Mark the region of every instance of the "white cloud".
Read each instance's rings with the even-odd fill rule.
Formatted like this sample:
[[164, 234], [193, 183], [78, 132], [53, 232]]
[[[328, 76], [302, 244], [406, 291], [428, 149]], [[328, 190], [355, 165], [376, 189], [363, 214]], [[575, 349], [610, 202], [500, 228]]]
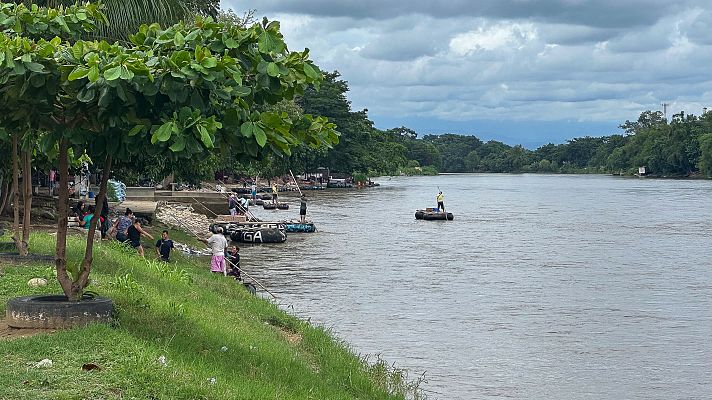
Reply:
[[507, 47], [510, 48], [521, 49], [527, 42], [537, 39], [537, 34], [536, 30], [532, 24], [505, 23], [501, 23], [492, 26], [480, 27], [475, 30], [456, 35], [450, 42], [450, 49], [457, 55], [464, 56], [480, 50], [491, 51]]

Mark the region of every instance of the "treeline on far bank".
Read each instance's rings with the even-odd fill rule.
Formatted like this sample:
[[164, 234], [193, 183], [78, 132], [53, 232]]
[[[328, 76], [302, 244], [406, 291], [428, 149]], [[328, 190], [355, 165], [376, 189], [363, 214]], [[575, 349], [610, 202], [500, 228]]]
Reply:
[[634, 121], [627, 121], [619, 126], [625, 133], [607, 136], [574, 138], [563, 144], [548, 144], [531, 151], [519, 145], [512, 146], [496, 141], [484, 142], [475, 136], [454, 134], [428, 135], [418, 138], [416, 132], [406, 127], [383, 130], [376, 129], [367, 116], [367, 110], [353, 112], [346, 97], [348, 84], [339, 78], [339, 72], [328, 73], [320, 91], [309, 90], [298, 104], [307, 113], [326, 116], [334, 123], [341, 134], [340, 143], [330, 150], [319, 153], [306, 153], [301, 157], [292, 157], [287, 164], [298, 170], [308, 170], [321, 166], [329, 167], [333, 171], [347, 173], [358, 171], [369, 175], [420, 174], [434, 174], [440, 172], [494, 172], [593, 173], [634, 174], [644, 165], [648, 173], [659, 176], [689, 176], [693, 175], [712, 176], [712, 112], [697, 116], [681, 113], [673, 115], [668, 122], [660, 111], [645, 111]]
[[158, 181], [172, 172], [176, 181], [195, 183], [218, 176], [248, 177], [288, 175], [290, 170], [298, 174], [326, 167], [333, 174], [353, 175], [357, 180], [369, 176], [392, 175], [432, 175], [442, 172], [549, 173], [604, 173], [632, 175], [643, 165], [650, 175], [678, 177], [693, 176], [712, 177], [712, 112], [700, 116], [675, 114], [668, 122], [659, 111], [644, 111], [636, 121], [627, 121], [620, 126], [624, 133], [607, 136], [573, 138], [562, 144], [548, 144], [531, 151], [520, 145], [511, 146], [494, 140], [485, 142], [472, 135], [448, 134], [419, 136], [414, 130], [404, 127], [383, 130], [377, 129], [369, 118], [367, 109], [354, 111], [347, 97], [348, 85], [336, 71], [327, 73], [319, 90], [311, 88], [294, 102], [279, 104], [280, 111], [295, 114], [303, 113], [328, 117], [335, 124], [340, 135], [340, 142], [331, 149], [315, 150], [305, 145], [293, 151], [289, 157], [270, 156], [258, 161], [248, 162], [232, 157], [229, 152], [203, 160], [172, 163], [163, 158], [149, 159], [144, 163], [117, 171], [119, 178], [130, 184], [138, 183], [140, 175]]

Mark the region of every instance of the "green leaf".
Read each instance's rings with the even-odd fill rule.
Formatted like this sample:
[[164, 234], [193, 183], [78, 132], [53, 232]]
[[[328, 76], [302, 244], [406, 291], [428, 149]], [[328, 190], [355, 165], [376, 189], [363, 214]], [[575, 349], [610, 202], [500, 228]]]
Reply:
[[175, 36], [174, 37], [174, 43], [176, 47], [182, 47], [185, 43], [185, 39], [181, 32], [176, 32]]
[[89, 70], [87, 75], [90, 82], [96, 82], [99, 78], [99, 69], [97, 65], [93, 65]]
[[242, 124], [240, 129], [241, 133], [243, 136], [248, 138], [254, 136], [254, 123], [249, 121]]
[[67, 80], [72, 81], [86, 77], [89, 71], [90, 70], [84, 67], [78, 66], [74, 68], [74, 69], [69, 75]]
[[112, 81], [117, 79], [121, 76], [121, 72], [122, 66], [118, 65], [116, 66], [108, 69], [104, 71], [104, 78], [108, 81]]
[[152, 136], [152, 140], [151, 141], [154, 145], [157, 141], [164, 142], [170, 139], [175, 123], [172, 121], [165, 123], [156, 130]]
[[81, 89], [77, 95], [77, 99], [81, 102], [87, 103], [92, 101], [95, 97], [96, 93], [94, 89]]
[[131, 80], [135, 76], [134, 72], [130, 70], [127, 66], [123, 65], [122, 64], [121, 69], [120, 78], [123, 80]]
[[224, 41], [226, 47], [232, 49], [236, 48], [239, 46], [238, 42], [234, 39], [230, 37]]
[[44, 66], [41, 64], [33, 62], [26, 62], [25, 65], [26, 68], [33, 72], [40, 72], [44, 70]]
[[213, 148], [214, 146], [212, 139], [210, 135], [205, 127], [201, 125], [198, 125], [197, 127], [200, 134], [202, 143], [208, 148]]
[[267, 71], [266, 71], [269, 76], [276, 77], [278, 76], [280, 72], [279, 68], [276, 63], [272, 62], [270, 62], [267, 66]]
[[170, 146], [169, 147], [170, 150], [174, 152], [180, 152], [184, 150], [186, 145], [185, 138], [184, 140], [183, 136], [178, 136], [175, 142]]
[[203, 59], [201, 63], [203, 67], [208, 68], [213, 68], [217, 66], [217, 59], [213, 57], [207, 57]]
[[235, 87], [233, 91], [236, 96], [241, 97], [247, 96], [251, 93], [251, 89], [249, 87], [241, 86], [237, 86], [239, 87]]
[[304, 67], [304, 72], [307, 76], [313, 80], [316, 80], [321, 79], [321, 73], [316, 70], [313, 66], [305, 62]]
[[279, 52], [283, 51], [283, 45], [279, 39], [275, 37], [275, 35], [268, 31], [264, 31], [259, 35], [258, 47], [260, 51], [264, 53]]
[[144, 129], [144, 125], [137, 125], [128, 132], [128, 135], [129, 137], [134, 136], [140, 132]]
[[254, 134], [257, 142], [260, 147], [264, 147], [266, 143], [267, 139], [266, 133], [264, 131], [259, 125], [254, 125]]

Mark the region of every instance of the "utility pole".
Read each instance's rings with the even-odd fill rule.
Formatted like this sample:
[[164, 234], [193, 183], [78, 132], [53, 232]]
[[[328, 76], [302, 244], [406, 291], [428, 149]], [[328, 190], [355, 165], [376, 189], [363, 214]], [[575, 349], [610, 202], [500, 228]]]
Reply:
[[661, 105], [663, 108], [664, 117], [667, 122], [667, 107], [671, 104], [667, 103], [661, 103]]

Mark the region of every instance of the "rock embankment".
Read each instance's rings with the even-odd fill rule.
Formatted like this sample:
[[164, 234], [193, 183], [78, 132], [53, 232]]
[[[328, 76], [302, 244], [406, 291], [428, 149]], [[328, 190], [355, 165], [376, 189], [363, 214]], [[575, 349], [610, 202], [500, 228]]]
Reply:
[[182, 204], [159, 203], [156, 213], [156, 219], [162, 223], [173, 228], [183, 230], [202, 237], [209, 233], [209, 227], [211, 222], [206, 215], [196, 213], [190, 205]]

